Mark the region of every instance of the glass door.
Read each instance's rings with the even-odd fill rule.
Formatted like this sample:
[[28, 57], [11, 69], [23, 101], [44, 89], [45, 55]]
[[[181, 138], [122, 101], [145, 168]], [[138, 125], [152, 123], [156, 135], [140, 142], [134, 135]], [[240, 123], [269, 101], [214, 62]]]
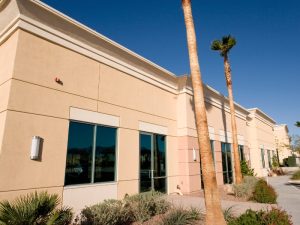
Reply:
[[166, 192], [166, 137], [162, 135], [153, 134], [149, 133], [141, 133], [140, 136], [140, 192], [143, 192], [153, 190], [162, 192]]
[[222, 153], [222, 162], [223, 174], [223, 178], [224, 184], [231, 184], [233, 181], [232, 161], [231, 152], [231, 144], [227, 143], [221, 143]]

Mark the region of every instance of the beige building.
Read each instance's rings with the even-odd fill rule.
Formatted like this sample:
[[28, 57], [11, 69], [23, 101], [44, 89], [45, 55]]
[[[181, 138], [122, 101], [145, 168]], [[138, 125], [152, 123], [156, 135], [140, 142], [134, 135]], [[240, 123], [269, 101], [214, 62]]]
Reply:
[[291, 142], [288, 128], [286, 124], [279, 124], [281, 125], [277, 125], [274, 127], [275, 139], [276, 146], [279, 162], [282, 163], [283, 163], [283, 159], [292, 156], [292, 151], [290, 147]]
[[[70, 205], [77, 210], [87, 205], [91, 205], [108, 198], [122, 198], [126, 194], [132, 194], [153, 189], [168, 193], [173, 193], [179, 190], [185, 194], [201, 191], [201, 175], [194, 115], [192, 104], [193, 99], [190, 78], [186, 76], [177, 76], [57, 11], [37, 0], [11, 0], [1, 5], [0, 22], [0, 199], [12, 199], [21, 194], [43, 190], [60, 195], [65, 205]], [[273, 131], [275, 121], [258, 109], [248, 110], [236, 103], [236, 116], [238, 131], [238, 139], [241, 159], [248, 161], [261, 177], [263, 169], [261, 155], [264, 151], [265, 167], [268, 167], [268, 152], [273, 153], [276, 149]], [[226, 97], [206, 85], [205, 92], [210, 136], [218, 182], [219, 185], [233, 182], [233, 156], [231, 152], [232, 137], [228, 101]]]
[[247, 123], [248, 127], [247, 127], [250, 153], [250, 164], [252, 168], [254, 168], [255, 173], [259, 176], [265, 176], [268, 174], [268, 170], [272, 168], [272, 159], [275, 154], [276, 156], [276, 148], [274, 132], [274, 127], [276, 123], [273, 119], [257, 108], [252, 108], [254, 109], [249, 109], [250, 115], [249, 113], [249, 118]]

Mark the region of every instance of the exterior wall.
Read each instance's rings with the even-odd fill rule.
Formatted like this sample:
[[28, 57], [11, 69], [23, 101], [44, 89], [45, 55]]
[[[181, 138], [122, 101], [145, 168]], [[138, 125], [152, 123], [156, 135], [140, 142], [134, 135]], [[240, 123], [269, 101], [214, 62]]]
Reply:
[[[70, 203], [77, 209], [105, 198], [123, 198], [125, 194], [133, 194], [139, 192], [139, 124], [143, 122], [160, 125], [167, 129], [167, 157], [168, 192], [175, 192], [177, 182], [177, 154], [176, 95], [113, 68], [23, 31], [17, 30], [18, 42], [13, 77], [7, 84], [11, 85], [7, 111], [0, 114], [1, 122], [6, 116], [6, 124], [0, 158], [0, 180], [6, 180], [0, 184], [0, 199], [11, 199], [17, 195], [39, 190], [48, 190], [59, 194], [64, 200], [64, 204]], [[70, 112], [70, 108], [78, 108], [107, 115], [117, 116], [120, 120], [118, 132], [117, 167], [117, 178], [114, 192], [103, 191], [99, 193], [97, 190], [110, 189], [111, 184], [80, 185], [76, 187], [64, 188], [64, 181]], [[29, 160], [32, 135], [43, 137], [42, 157], [40, 161]], [[74, 198], [80, 193], [96, 192], [98, 193], [97, 198], [85, 198], [85, 201], [74, 202]], [[59, 77], [64, 85], [59, 85], [54, 81], [55, 77]], [[4, 43], [7, 45], [13, 41], [13, 37]], [[2, 50], [0, 54], [6, 54]], [[13, 175], [14, 179], [10, 179]]]
[[[3, 148], [2, 149], [2, 144], [5, 131], [6, 119], [8, 104], [11, 85], [11, 78], [13, 73], [15, 58], [16, 51], [18, 39], [18, 33], [14, 33], [7, 41], [0, 43], [0, 100], [1, 98], [0, 105], [0, 155], [1, 153]], [[0, 156], [0, 161], [1, 159], [1, 155]]]
[[[255, 110], [250, 110], [251, 113], [248, 120], [248, 130], [247, 128], [248, 134], [249, 146], [251, 166], [257, 174], [259, 176], [267, 176], [267, 170], [270, 169], [268, 159], [267, 151], [270, 150], [272, 154], [271, 156], [276, 153], [275, 139], [274, 136], [273, 131], [275, 123], [274, 121], [264, 117], [258, 110], [254, 109]], [[263, 168], [262, 161], [261, 153], [261, 149], [263, 149], [264, 153], [265, 168]]]
[[[139, 133], [143, 131], [166, 135], [167, 145], [166, 151], [167, 165], [167, 193], [179, 192], [191, 193], [200, 191], [201, 184], [199, 150], [193, 107], [193, 101], [190, 77], [178, 77], [109, 40], [91, 31], [87, 28], [49, 9], [38, 1], [30, 1], [12, 0], [0, 15], [0, 173], [0, 199], [12, 199], [19, 195], [35, 191], [46, 190], [51, 193], [56, 193], [63, 198], [63, 204], [73, 206], [76, 211], [87, 205], [94, 204], [106, 198], [122, 198], [127, 194], [139, 193], [140, 171], [140, 152]], [[69, 124], [71, 120], [107, 125], [111, 119], [118, 121], [113, 125], [117, 128], [116, 173], [116, 180], [111, 182], [80, 185], [64, 186]], [[260, 152], [261, 145], [266, 150], [275, 150], [273, 127], [275, 122], [258, 110], [250, 110], [252, 116], [248, 118], [249, 111], [236, 104], [236, 115], [239, 144], [244, 146], [245, 155], [258, 174], [262, 175]], [[228, 100], [221, 94], [207, 86], [205, 92], [210, 139], [214, 141], [214, 153], [217, 183], [222, 186], [223, 180], [221, 142], [232, 143], [232, 135]], [[33, 136], [43, 137], [41, 158], [37, 160], [30, 160], [31, 141]], [[55, 78], [60, 78], [61, 84], [55, 82]], [[267, 166], [267, 153], [265, 153]]]
[[276, 148], [278, 152], [279, 162], [282, 163], [283, 163], [283, 159], [288, 157], [292, 155], [292, 152], [290, 148], [290, 137], [289, 137], [287, 125], [276, 125], [274, 128], [275, 140], [276, 144]]
[[[182, 85], [178, 98], [177, 107], [178, 111], [177, 115], [178, 137], [178, 153], [179, 159], [178, 163], [179, 173], [179, 182], [180, 190], [185, 193], [199, 192], [201, 187], [200, 162], [198, 142], [193, 107], [193, 101], [192, 92], [188, 91], [189, 83], [190, 79], [182, 77], [179, 84]], [[206, 105], [208, 122], [210, 135], [210, 139], [214, 141], [214, 152], [216, 175], [218, 185], [223, 185], [222, 155], [221, 148], [221, 142], [225, 142], [232, 143], [231, 134], [232, 136], [231, 127], [230, 112], [227, 100], [223, 97], [210, 90], [209, 88], [205, 88]], [[247, 146], [246, 127], [246, 120], [247, 112], [237, 106], [237, 115], [236, 117], [238, 134], [239, 144]], [[196, 160], [193, 159], [193, 149], [196, 149]], [[245, 152], [248, 156], [247, 147]], [[233, 153], [232, 155], [233, 160], [234, 160]]]

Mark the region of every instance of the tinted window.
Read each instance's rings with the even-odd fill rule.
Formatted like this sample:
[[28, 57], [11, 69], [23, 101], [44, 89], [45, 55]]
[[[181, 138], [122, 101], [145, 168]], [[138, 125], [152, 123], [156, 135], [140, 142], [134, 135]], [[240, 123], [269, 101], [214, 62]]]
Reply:
[[116, 142], [116, 128], [100, 126], [75, 122], [70, 122], [69, 131], [68, 145], [65, 178], [65, 185], [76, 184], [82, 184], [98, 182], [113, 181], [115, 180]]
[[97, 127], [96, 143], [95, 164], [95, 171], [94, 182], [113, 181], [115, 180], [115, 163], [116, 159], [115, 155], [116, 143], [116, 129], [114, 128], [98, 126]]
[[92, 160], [93, 138], [93, 134], [94, 126], [86, 124], [71, 122], [69, 128], [69, 132], [68, 145], [66, 166], [65, 181], [65, 185], [72, 184], [76, 184], [91, 183], [91, 170]]

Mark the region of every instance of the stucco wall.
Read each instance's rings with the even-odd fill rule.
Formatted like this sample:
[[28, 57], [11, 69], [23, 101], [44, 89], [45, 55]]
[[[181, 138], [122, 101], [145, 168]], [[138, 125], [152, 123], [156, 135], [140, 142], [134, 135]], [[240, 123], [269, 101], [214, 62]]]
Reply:
[[[118, 131], [118, 137], [117, 197], [122, 198], [126, 193], [131, 194], [138, 192], [139, 178], [139, 123], [144, 122], [167, 127], [167, 157], [168, 191], [173, 193], [177, 184], [177, 162], [177, 149], [176, 95], [115, 69], [55, 44], [23, 31], [18, 30], [18, 45], [13, 75], [13, 79], [10, 81], [11, 89], [8, 107], [5, 135], [0, 162], [0, 180], [5, 182], [0, 184], [0, 199], [13, 197], [12, 191], [25, 193], [38, 189], [42, 190], [46, 189], [53, 190], [60, 195], [63, 194], [70, 107], [74, 107], [82, 109], [117, 116], [121, 119]], [[44, 140], [41, 161], [34, 161], [29, 159], [30, 154], [31, 138], [36, 135], [41, 136]], [[55, 77], [60, 78], [64, 85], [58, 84], [54, 81]], [[0, 114], [1, 122], [6, 114]], [[11, 42], [15, 39], [9, 39], [7, 43]], [[0, 50], [0, 55], [6, 53]], [[83, 206], [90, 203], [86, 201]]]
[[[200, 174], [200, 165], [198, 141], [197, 136], [193, 106], [193, 98], [190, 92], [182, 92], [178, 97], [177, 107], [178, 141], [178, 156], [179, 180], [179, 184], [182, 192], [187, 193], [200, 191], [200, 185], [201, 181]], [[224, 138], [230, 143], [232, 143], [231, 134], [231, 120], [228, 106], [228, 102], [226, 102], [222, 96], [219, 96], [206, 88], [205, 90], [206, 98], [206, 107], [209, 129], [210, 135], [210, 139], [214, 141], [214, 149], [215, 165], [217, 181], [219, 185], [223, 185], [222, 163], [221, 142], [225, 142]], [[239, 144], [243, 145], [247, 147], [248, 142], [246, 134], [246, 120], [247, 112], [242, 112], [237, 109], [239, 115], [236, 116], [237, 127], [239, 140]], [[193, 159], [193, 149], [196, 149], [196, 160]], [[245, 148], [245, 153], [248, 154], [247, 149], [249, 148]]]
[[[255, 173], [259, 176], [266, 176], [269, 165], [267, 152], [268, 150], [272, 151], [271, 157], [276, 151], [275, 139], [274, 135], [273, 130], [275, 123], [262, 117], [256, 110], [250, 110], [251, 114], [248, 120], [248, 125], [247, 129], [249, 144], [250, 157], [251, 163], [251, 167], [254, 168]], [[265, 167], [264, 169], [262, 165], [261, 148], [264, 152]]]

